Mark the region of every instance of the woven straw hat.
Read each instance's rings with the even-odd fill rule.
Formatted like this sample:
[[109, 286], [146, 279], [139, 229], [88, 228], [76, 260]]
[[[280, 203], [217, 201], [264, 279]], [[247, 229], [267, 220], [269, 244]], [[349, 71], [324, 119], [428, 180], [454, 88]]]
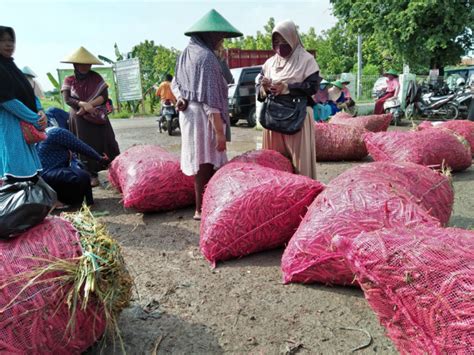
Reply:
[[88, 50], [81, 46], [81, 47], [68, 56], [63, 60], [60, 62], [64, 63], [83, 64], [92, 64], [103, 65], [103, 63], [91, 53]]
[[225, 37], [229, 38], [234, 37], [239, 37], [244, 35], [239, 31], [226, 20], [223, 16], [219, 14], [216, 10], [212, 9], [190, 28], [185, 34], [187, 36], [191, 36], [194, 34], [205, 32], [216, 32], [225, 34]]

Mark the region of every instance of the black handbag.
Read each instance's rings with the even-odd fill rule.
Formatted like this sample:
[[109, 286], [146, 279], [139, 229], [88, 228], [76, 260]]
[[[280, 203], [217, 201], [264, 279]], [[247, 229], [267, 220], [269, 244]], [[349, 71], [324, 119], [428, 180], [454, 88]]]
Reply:
[[302, 127], [307, 114], [307, 101], [306, 97], [295, 97], [288, 95], [280, 95], [276, 96], [270, 95], [266, 97], [266, 98], [261, 108], [259, 119], [262, 126], [266, 129], [289, 135], [295, 134], [300, 131]]
[[7, 183], [0, 187], [0, 238], [7, 238], [12, 237], [40, 223], [48, 214], [54, 205], [57, 198], [56, 193], [41, 177], [36, 183], [32, 181], [16, 182], [11, 184]]

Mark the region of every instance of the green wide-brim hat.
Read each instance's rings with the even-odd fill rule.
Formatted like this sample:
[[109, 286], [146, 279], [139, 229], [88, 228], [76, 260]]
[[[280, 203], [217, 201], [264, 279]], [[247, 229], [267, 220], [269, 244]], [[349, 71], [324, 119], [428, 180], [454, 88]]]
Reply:
[[384, 71], [384, 75], [388, 75], [399, 76], [399, 74], [396, 70], [392, 69], [387, 70], [385, 73]]
[[103, 65], [103, 63], [96, 57], [90, 52], [82, 46], [68, 56], [63, 60], [62, 59], [61, 63], [84, 64], [90, 64]]
[[331, 82], [331, 86], [332, 85], [340, 89], [344, 89], [343, 88], [342, 82], [338, 80], [338, 81]]
[[226, 20], [223, 16], [219, 14], [216, 10], [212, 9], [190, 28], [185, 34], [187, 36], [191, 36], [195, 34], [206, 32], [215, 32], [222, 33], [228, 38], [235, 37], [239, 37], [244, 35], [239, 31]]

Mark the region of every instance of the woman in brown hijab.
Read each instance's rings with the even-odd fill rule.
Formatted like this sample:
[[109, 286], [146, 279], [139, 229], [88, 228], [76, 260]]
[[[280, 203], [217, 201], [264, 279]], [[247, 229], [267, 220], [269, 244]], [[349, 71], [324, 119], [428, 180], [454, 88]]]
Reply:
[[321, 79], [319, 75], [319, 67], [314, 57], [304, 49], [294, 22], [287, 20], [276, 25], [272, 34], [272, 44], [275, 55], [267, 60], [263, 66], [260, 83], [258, 87], [258, 101], [264, 101], [267, 96], [271, 94], [276, 96], [283, 95], [307, 99], [307, 114], [301, 129], [295, 134], [289, 135], [265, 129], [263, 131], [263, 149], [270, 149], [278, 151], [291, 159], [296, 172], [314, 179], [316, 178], [316, 162], [315, 141], [313, 121], [313, 102], [311, 96], [317, 92]]

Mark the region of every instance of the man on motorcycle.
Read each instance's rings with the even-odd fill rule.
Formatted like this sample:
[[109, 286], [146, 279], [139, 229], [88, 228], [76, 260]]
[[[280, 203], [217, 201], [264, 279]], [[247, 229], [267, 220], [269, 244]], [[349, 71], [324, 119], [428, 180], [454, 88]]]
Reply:
[[376, 101], [374, 110], [374, 114], [384, 114], [384, 103], [390, 98], [398, 95], [398, 93], [400, 86], [398, 79], [398, 73], [393, 68], [383, 74], [387, 79], [387, 88], [385, 94]]
[[171, 81], [173, 80], [173, 76], [171, 74], [167, 74], [164, 81], [158, 87], [156, 92], [156, 96], [160, 98], [161, 102], [161, 106], [163, 106], [163, 104], [166, 100], [170, 100], [173, 104], [174, 106], [176, 103], [176, 99], [171, 89]]

